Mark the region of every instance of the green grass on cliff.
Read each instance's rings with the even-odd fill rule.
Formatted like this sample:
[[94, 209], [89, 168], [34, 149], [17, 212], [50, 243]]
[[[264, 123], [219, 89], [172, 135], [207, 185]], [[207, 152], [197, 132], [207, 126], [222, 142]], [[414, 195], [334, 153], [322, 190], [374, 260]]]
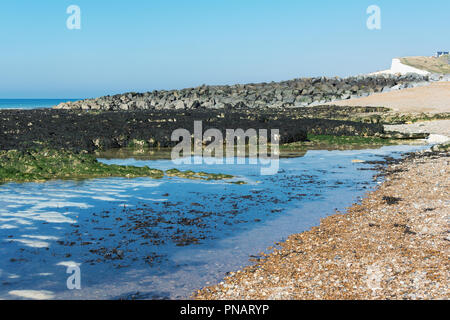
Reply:
[[426, 57], [422, 56], [412, 57], [405, 57], [400, 59], [401, 63], [423, 70], [425, 70], [433, 73], [450, 74], [449, 56], [445, 55], [438, 58], [434, 57]]

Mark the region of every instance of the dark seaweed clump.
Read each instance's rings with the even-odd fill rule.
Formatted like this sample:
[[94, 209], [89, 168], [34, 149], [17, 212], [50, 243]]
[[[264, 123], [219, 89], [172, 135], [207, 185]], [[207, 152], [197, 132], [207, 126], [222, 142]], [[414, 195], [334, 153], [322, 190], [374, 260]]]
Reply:
[[388, 205], [392, 205], [396, 204], [403, 199], [401, 199], [401, 198], [389, 196], [383, 196], [383, 198], [382, 198]]
[[220, 129], [225, 137], [225, 129], [280, 129], [280, 144], [307, 140], [307, 134], [343, 136], [369, 136], [383, 132], [383, 126], [379, 124], [365, 123], [341, 120], [313, 118], [314, 108], [300, 108], [304, 110], [291, 111], [283, 110], [270, 110], [257, 113], [251, 110], [214, 110], [202, 109], [189, 111], [167, 110], [111, 111], [100, 112], [46, 109], [24, 110], [0, 110], [0, 150], [26, 150], [45, 147], [55, 149], [64, 149], [78, 152], [84, 150], [90, 152], [100, 149], [106, 149], [126, 147], [136, 145], [148, 147], [173, 147], [177, 142], [171, 141], [171, 135], [174, 130], [180, 128], [186, 129], [194, 133], [194, 120], [201, 120], [203, 124], [203, 132], [210, 128]]

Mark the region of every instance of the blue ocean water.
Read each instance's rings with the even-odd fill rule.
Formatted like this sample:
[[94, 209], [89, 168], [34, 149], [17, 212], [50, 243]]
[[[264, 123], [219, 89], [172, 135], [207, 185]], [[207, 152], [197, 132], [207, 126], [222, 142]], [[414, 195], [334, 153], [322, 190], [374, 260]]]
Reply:
[[50, 108], [59, 104], [60, 103], [70, 101], [76, 101], [81, 99], [0, 99], [0, 109], [27, 109], [46, 108]]

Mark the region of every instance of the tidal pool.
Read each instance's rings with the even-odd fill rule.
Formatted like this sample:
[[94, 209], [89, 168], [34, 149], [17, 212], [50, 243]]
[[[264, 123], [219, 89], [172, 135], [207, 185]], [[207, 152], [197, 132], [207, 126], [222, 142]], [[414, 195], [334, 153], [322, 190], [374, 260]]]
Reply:
[[[228, 272], [235, 271], [251, 263], [249, 259], [292, 234], [301, 232], [319, 224], [320, 218], [342, 211], [376, 186], [374, 165], [352, 160], [377, 161], [387, 157], [399, 157], [403, 153], [424, 148], [424, 146], [386, 146], [378, 149], [339, 151], [310, 150], [302, 157], [282, 158], [279, 163], [280, 169], [276, 175], [261, 176], [260, 166], [247, 164], [236, 165], [175, 165], [169, 160], [103, 159], [105, 163], [147, 166], [165, 170], [172, 168], [230, 174], [247, 183], [242, 185], [231, 184], [225, 181], [200, 181], [166, 177], [159, 180], [147, 178], [126, 179], [122, 178], [94, 179], [82, 181], [53, 181], [42, 183], [10, 183], [0, 186], [0, 298], [7, 299], [33, 298], [38, 299], [172, 299], [187, 298], [197, 289], [220, 281]], [[68, 266], [79, 266], [81, 273], [81, 289], [68, 290]]]

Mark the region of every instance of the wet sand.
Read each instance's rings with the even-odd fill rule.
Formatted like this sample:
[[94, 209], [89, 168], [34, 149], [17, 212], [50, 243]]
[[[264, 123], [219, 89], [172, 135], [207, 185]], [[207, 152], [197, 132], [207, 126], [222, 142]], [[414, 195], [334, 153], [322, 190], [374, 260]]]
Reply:
[[193, 296], [197, 299], [450, 299], [449, 282], [449, 255], [450, 173], [450, 153], [420, 153], [390, 165], [385, 171], [385, 180], [376, 191], [372, 192], [360, 203], [349, 208], [347, 213], [334, 215], [321, 220], [320, 226], [313, 228], [309, 231], [292, 235], [269, 254], [262, 254], [255, 264], [230, 275], [218, 285], [202, 289]]

